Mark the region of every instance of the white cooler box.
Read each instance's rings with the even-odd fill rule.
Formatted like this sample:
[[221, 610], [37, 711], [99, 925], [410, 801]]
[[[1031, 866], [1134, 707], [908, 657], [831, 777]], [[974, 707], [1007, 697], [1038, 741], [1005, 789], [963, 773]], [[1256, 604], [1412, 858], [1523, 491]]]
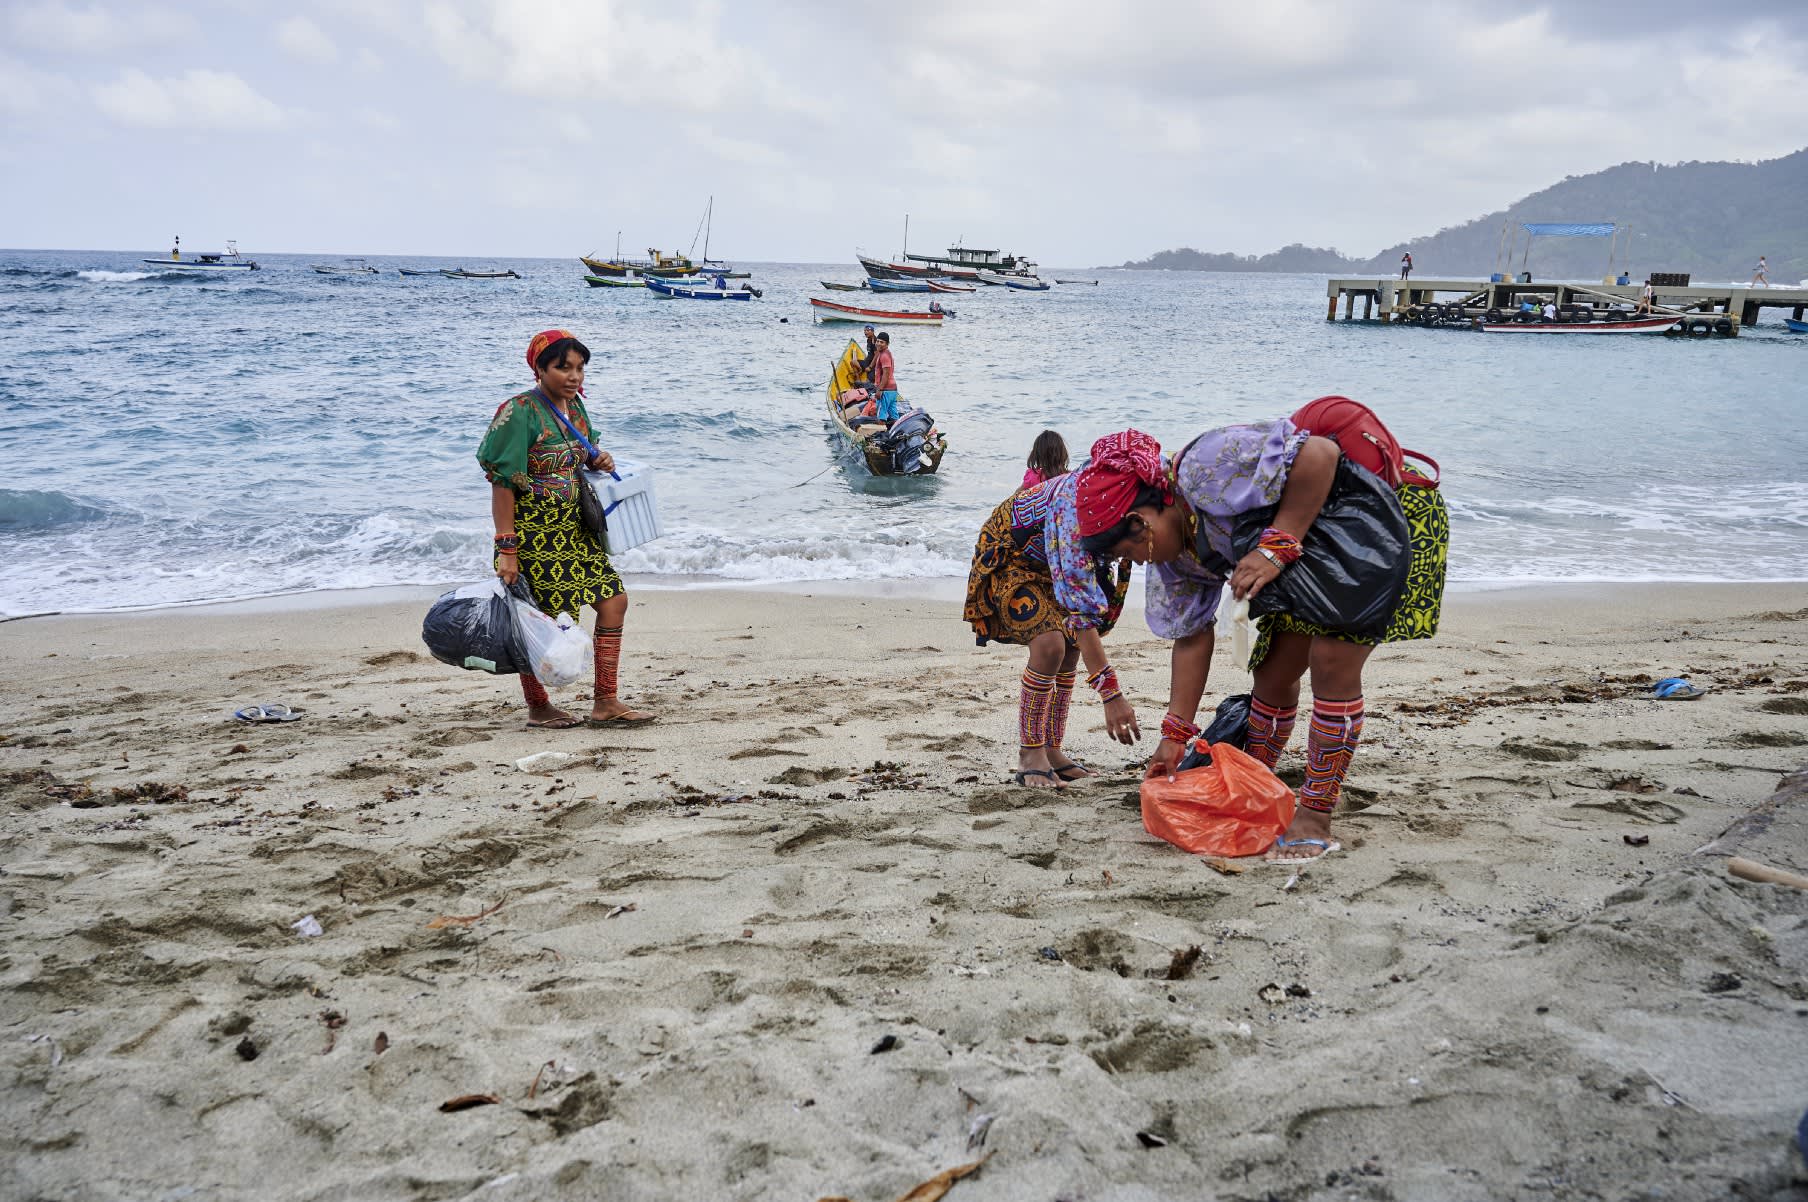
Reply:
[[617, 458], [614, 475], [585, 469], [583, 474], [605, 506], [609, 552], [614, 555], [655, 539], [663, 534], [658, 515], [654, 474], [651, 467]]

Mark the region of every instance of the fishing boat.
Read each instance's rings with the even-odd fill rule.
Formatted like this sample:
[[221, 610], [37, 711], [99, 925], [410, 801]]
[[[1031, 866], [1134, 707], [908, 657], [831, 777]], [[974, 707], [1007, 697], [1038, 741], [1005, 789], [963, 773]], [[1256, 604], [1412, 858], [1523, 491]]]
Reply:
[[1055, 278], [1054, 283], [1062, 285], [1086, 285], [1097, 286], [1099, 281], [1096, 279], [1079, 279]]
[[1008, 274], [990, 271], [979, 271], [977, 279], [983, 284], [1006, 287], [1019, 290], [1038, 291], [1049, 290], [1050, 286], [1048, 282], [1031, 275]]
[[933, 268], [915, 264], [876, 259], [857, 250], [856, 257], [871, 279], [887, 279], [891, 280], [941, 278], [976, 281], [979, 273], [974, 269], [951, 268]]
[[583, 278], [590, 287], [636, 288], [646, 288], [646, 280], [639, 276], [611, 277], [586, 274]]
[[1808, 333], [1808, 321], [1805, 321], [1792, 318], [1784, 318], [1783, 321], [1788, 330], [1794, 333]]
[[613, 259], [602, 259], [591, 256], [581, 256], [580, 260], [593, 275], [619, 277], [634, 274], [674, 278], [695, 275], [699, 267], [685, 256], [678, 254], [668, 255], [649, 247], [647, 260], [630, 260], [621, 258], [619, 254]]
[[809, 298], [816, 320], [823, 323], [843, 322], [842, 323], [940, 326], [946, 314], [934, 312], [902, 312], [871, 309], [844, 304], [820, 298]]
[[463, 279], [520, 279], [520, 275], [511, 269], [500, 271], [471, 271], [461, 268], [457, 269], [441, 269], [440, 274], [446, 278]]
[[866, 284], [851, 284], [827, 281], [818, 281], [823, 289], [834, 291], [859, 291], [866, 288]]
[[869, 471], [878, 476], [935, 474], [947, 448], [946, 436], [937, 431], [930, 415], [920, 408], [908, 409], [889, 425], [878, 418], [861, 416], [869, 395], [856, 384], [862, 347], [853, 340], [832, 365], [824, 399], [830, 423], [850, 445], [860, 453]]
[[942, 293], [971, 293], [977, 291], [976, 285], [954, 283], [946, 280], [932, 280], [928, 282], [930, 291]]
[[907, 280], [873, 279], [867, 284], [871, 290], [881, 292], [930, 292], [934, 290], [932, 283], [927, 280]]
[[1475, 327], [1483, 332], [1500, 333], [1596, 335], [1607, 334], [1662, 334], [1677, 324], [1679, 317], [1672, 315], [1650, 317], [1637, 317], [1625, 320], [1558, 322], [1533, 321], [1529, 322], [1508, 321], [1498, 322], [1477, 321]]
[[958, 271], [990, 271], [1001, 274], [1034, 276], [1036, 264], [1025, 257], [1001, 253], [994, 249], [975, 249], [956, 245], [948, 248], [946, 255], [940, 256], [910, 254], [907, 249], [903, 257], [907, 263], [924, 265], [934, 274], [953, 274]]
[[745, 301], [762, 296], [764, 292], [744, 285], [739, 288], [716, 287], [705, 283], [673, 280], [656, 277], [647, 277], [644, 282], [647, 289], [658, 296], [677, 299]]
[[438, 276], [442, 275], [445, 269], [416, 269], [404, 267], [399, 267], [398, 274], [402, 276], [415, 277]]
[[259, 265], [256, 261], [243, 257], [233, 242], [229, 241], [224, 252], [191, 252], [189, 258], [143, 258], [142, 263], [159, 269], [190, 272], [210, 272], [214, 273], [259, 270]]
[[346, 259], [342, 264], [315, 264], [312, 268], [316, 273], [330, 275], [378, 275], [378, 269], [370, 266], [361, 258]]

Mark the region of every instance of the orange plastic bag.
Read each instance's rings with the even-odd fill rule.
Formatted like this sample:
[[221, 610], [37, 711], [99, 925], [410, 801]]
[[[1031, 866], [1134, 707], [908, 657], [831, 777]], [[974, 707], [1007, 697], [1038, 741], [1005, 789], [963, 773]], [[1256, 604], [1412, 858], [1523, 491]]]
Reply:
[[1212, 764], [1179, 772], [1172, 782], [1162, 776], [1142, 782], [1141, 809], [1145, 827], [1150, 833], [1193, 854], [1240, 857], [1264, 852], [1289, 827], [1296, 803], [1293, 791], [1262, 763], [1228, 743], [1211, 745]]

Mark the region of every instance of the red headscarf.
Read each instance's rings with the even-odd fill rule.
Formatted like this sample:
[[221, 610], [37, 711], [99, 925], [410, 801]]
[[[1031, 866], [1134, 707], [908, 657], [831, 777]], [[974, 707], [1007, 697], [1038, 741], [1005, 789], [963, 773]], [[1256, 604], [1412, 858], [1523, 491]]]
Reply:
[[576, 337], [568, 331], [561, 329], [549, 329], [536, 334], [530, 342], [526, 355], [527, 362], [531, 370], [537, 370], [537, 359], [551, 345], [561, 340]]
[[1076, 497], [1080, 535], [1085, 537], [1110, 529], [1128, 514], [1140, 489], [1145, 485], [1162, 487], [1165, 505], [1170, 499], [1158, 442], [1149, 435], [1130, 429], [1100, 438], [1092, 447], [1090, 464], [1079, 472], [1076, 484]]

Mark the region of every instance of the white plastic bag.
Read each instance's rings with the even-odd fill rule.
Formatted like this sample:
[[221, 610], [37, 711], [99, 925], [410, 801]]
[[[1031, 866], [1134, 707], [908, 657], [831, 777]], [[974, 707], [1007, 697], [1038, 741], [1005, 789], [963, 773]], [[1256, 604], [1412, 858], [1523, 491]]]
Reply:
[[592, 640], [570, 615], [548, 616], [528, 602], [514, 597], [513, 604], [517, 625], [528, 654], [527, 670], [543, 685], [556, 688], [575, 683], [589, 669], [593, 648]]
[[1251, 648], [1253, 631], [1250, 619], [1250, 603], [1248, 599], [1231, 602], [1227, 592], [1220, 605], [1217, 616], [1217, 636], [1221, 639], [1228, 637], [1231, 642], [1233, 661], [1239, 670], [1247, 669]]

